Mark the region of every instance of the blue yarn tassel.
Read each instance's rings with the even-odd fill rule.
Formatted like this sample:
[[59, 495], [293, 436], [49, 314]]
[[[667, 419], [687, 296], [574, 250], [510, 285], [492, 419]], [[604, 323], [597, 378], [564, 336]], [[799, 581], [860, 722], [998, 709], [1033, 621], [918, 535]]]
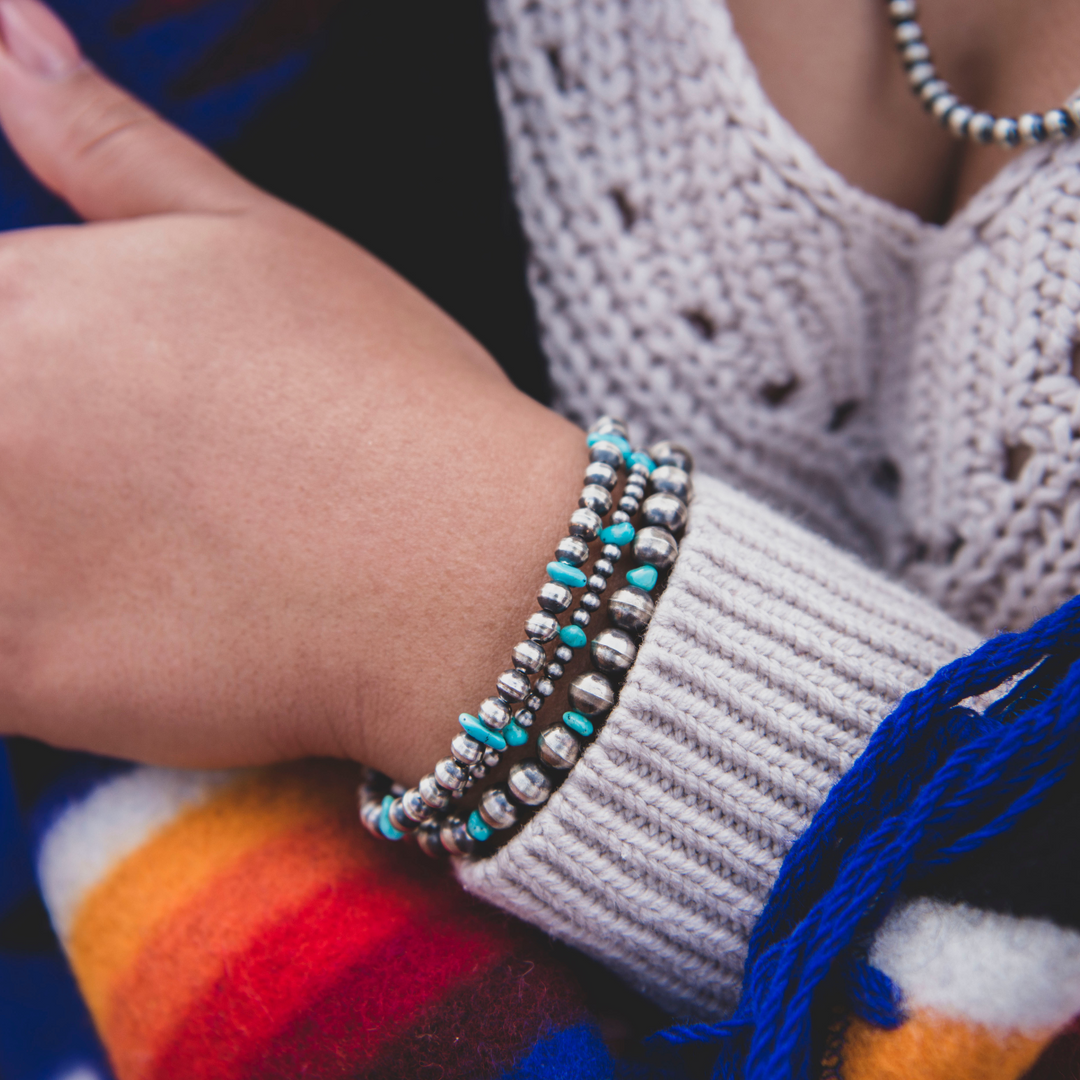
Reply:
[[[668, 1043], [713, 1042], [719, 1046], [714, 1076], [723, 1080], [809, 1080], [813, 1069], [812, 1008], [822, 994], [840, 995], [848, 1012], [885, 1028], [903, 1021], [897, 991], [888, 978], [865, 962], [868, 944], [904, 888], [934, 868], [950, 863], [1011, 828], [1024, 814], [1041, 803], [1080, 758], [1080, 598], [1076, 598], [1023, 633], [1002, 634], [943, 669], [923, 687], [908, 694], [872, 736], [864, 753], [836, 786], [789, 853], [750, 940], [740, 1004], [731, 1019], [717, 1024], [672, 1027], [658, 1036]], [[1024, 671], [1032, 673], [981, 715], [959, 703], [996, 688]]]

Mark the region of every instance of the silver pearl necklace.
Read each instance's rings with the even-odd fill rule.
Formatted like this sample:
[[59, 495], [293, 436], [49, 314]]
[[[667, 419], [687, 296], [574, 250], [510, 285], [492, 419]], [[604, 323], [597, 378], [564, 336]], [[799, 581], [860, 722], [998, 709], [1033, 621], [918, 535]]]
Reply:
[[945, 80], [939, 78], [917, 18], [917, 0], [887, 0], [888, 13], [893, 24], [894, 39], [912, 89], [924, 106], [954, 137], [980, 144], [994, 144], [1008, 149], [1022, 144], [1033, 145], [1050, 140], [1063, 140], [1080, 134], [1080, 96], [1044, 113], [1026, 113], [1017, 118], [999, 117], [975, 109], [960, 100]]

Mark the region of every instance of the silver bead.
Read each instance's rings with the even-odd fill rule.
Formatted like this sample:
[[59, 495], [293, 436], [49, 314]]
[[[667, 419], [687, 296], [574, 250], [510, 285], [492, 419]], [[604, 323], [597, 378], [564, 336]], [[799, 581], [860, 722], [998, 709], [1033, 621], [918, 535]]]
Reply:
[[630, 467], [630, 473], [632, 478], [644, 483], [647, 479], [649, 475], [649, 466], [639, 461], [634, 463]]
[[958, 138], [966, 137], [969, 123], [975, 114], [974, 110], [968, 106], [961, 104], [951, 110], [947, 118], [947, 126], [952, 134]]
[[637, 561], [651, 565], [662, 571], [672, 567], [678, 554], [678, 543], [668, 530], [657, 527], [648, 527], [639, 530], [635, 535], [633, 543], [633, 553]]
[[538, 644], [530, 639], [516, 644], [512, 651], [512, 660], [515, 668], [529, 674], [534, 674], [540, 670], [546, 660], [545, 650]]
[[598, 484], [610, 490], [617, 482], [618, 474], [615, 468], [602, 462], [593, 461], [586, 469], [584, 476], [586, 484]]
[[904, 22], [915, 17], [915, 0], [889, 0], [889, 17], [894, 22]]
[[362, 804], [360, 810], [360, 821], [370, 834], [378, 838], [384, 838], [380, 827], [381, 813], [381, 803], [373, 801]]
[[580, 755], [581, 745], [577, 737], [564, 726], [559, 724], [544, 731], [538, 738], [537, 748], [542, 761], [555, 769], [564, 770], [572, 768]]
[[593, 573], [602, 576], [606, 578], [611, 576], [614, 572], [614, 564], [606, 558], [602, 558], [595, 563], [593, 569]]
[[589, 553], [588, 543], [577, 537], [565, 537], [558, 545], [555, 552], [555, 556], [558, 561], [574, 566], [580, 566], [588, 559]]
[[1064, 107], [1073, 122], [1076, 126], [1080, 127], [1080, 96], [1067, 101]]
[[1063, 109], [1052, 109], [1045, 113], [1043, 118], [1046, 131], [1051, 139], [1062, 139], [1071, 134], [1075, 126], [1067, 111]]
[[487, 767], [483, 763], [471, 766], [470, 773], [472, 780], [481, 780], [485, 778], [487, 774]]
[[538, 594], [538, 602], [545, 611], [556, 614], [565, 611], [571, 604], [573, 597], [570, 589], [566, 586], [554, 581], [548, 581], [541, 588]]
[[619, 501], [619, 511], [631, 517], [637, 513], [640, 508], [639, 500], [625, 495]]
[[434, 776], [438, 784], [452, 792], [458, 793], [464, 789], [468, 779], [468, 773], [459, 763], [450, 758], [444, 758], [437, 763], [433, 771]]
[[950, 92], [950, 88], [948, 83], [938, 78], [934, 78], [922, 84], [918, 89], [917, 93], [926, 108], [931, 108], [934, 101], [939, 97]]
[[650, 479], [655, 492], [664, 492], [672, 495], [687, 503], [691, 500], [693, 490], [691, 477], [686, 471], [674, 466], [659, 466], [653, 472]]
[[588, 435], [609, 433], [614, 432], [628, 440], [628, 430], [624, 421], [608, 414], [603, 414], [588, 428]]
[[926, 62], [917, 63], [908, 69], [908, 81], [912, 88], [917, 90], [922, 86], [936, 78], [936, 69], [931, 61], [924, 61]]
[[686, 523], [688, 513], [686, 504], [674, 495], [662, 492], [648, 496], [642, 507], [642, 520], [646, 526], [663, 527], [674, 533], [679, 531]]
[[501, 731], [510, 721], [510, 711], [506, 701], [499, 697], [488, 697], [482, 702], [478, 710], [478, 716], [487, 726], [497, 731]]
[[1017, 121], [1017, 125], [1020, 139], [1025, 145], [1034, 145], [1045, 141], [1048, 134], [1041, 114], [1026, 113], [1020, 116]]
[[972, 116], [968, 123], [967, 130], [967, 135], [969, 139], [981, 144], [989, 144], [993, 139], [993, 132], [995, 119], [991, 114], [980, 112]]
[[424, 802], [434, 810], [441, 810], [446, 808], [450, 802], [452, 793], [438, 782], [436, 776], [432, 774], [428, 774], [419, 781], [417, 788]]
[[922, 32], [917, 22], [913, 20], [909, 19], [897, 23], [894, 27], [894, 40], [898, 46], [903, 46], [922, 39]]
[[412, 833], [418, 825], [406, 815], [401, 797], [394, 799], [389, 806], [387, 816], [392, 827], [403, 833]]
[[415, 825], [419, 825], [431, 818], [435, 812], [423, 799], [417, 788], [410, 788], [401, 796], [401, 801], [405, 814]]
[[643, 497], [647, 485], [643, 479], [638, 482], [634, 482], [639, 478], [632, 478], [625, 487], [623, 493], [625, 495], [639, 500]]
[[484, 753], [484, 765], [489, 768], [494, 768], [501, 762], [501, 755], [496, 751], [489, 749]]
[[573, 613], [571, 620], [573, 624], [583, 628], [589, 625], [591, 617], [589, 612], [581, 609]]
[[535, 686], [535, 692], [539, 695], [544, 698], [550, 697], [555, 691], [555, 686], [552, 680], [546, 677], [538, 680]]
[[630, 521], [630, 515], [621, 510], [617, 510], [611, 515], [611, 524], [618, 524]]
[[924, 41], [914, 41], [902, 47], [900, 51], [901, 59], [906, 68], [918, 63], [930, 62], [931, 56], [929, 48]]
[[591, 612], [595, 612], [600, 608], [602, 601], [600, 597], [594, 592], [589, 592], [582, 595], [579, 602], [582, 609]]
[[673, 465], [689, 473], [693, 471], [693, 459], [690, 453], [685, 447], [671, 441], [666, 440], [654, 444], [649, 448], [648, 455], [657, 466]]
[[483, 755], [484, 745], [463, 731], [454, 737], [451, 743], [451, 753], [454, 759], [461, 764], [467, 766], [473, 765], [480, 761]]
[[557, 647], [554, 653], [556, 660], [563, 664], [568, 664], [573, 658], [574, 654], [572, 648], [564, 644]]
[[593, 639], [590, 647], [594, 665], [601, 671], [616, 674], [623, 674], [631, 668], [636, 657], [637, 648], [631, 637], [622, 630], [609, 628], [602, 631]]
[[601, 440], [594, 443], [590, 449], [590, 461], [603, 463], [617, 468], [623, 464], [623, 454], [621, 449], [614, 443]]
[[591, 484], [584, 488], [579, 498], [579, 507], [589, 509], [602, 516], [607, 514], [610, 510], [612, 505], [612, 497], [610, 491], [601, 485]]
[[516, 714], [514, 718], [520, 727], [527, 729], [532, 726], [535, 718], [534, 711], [528, 708], [520, 709]]
[[416, 834], [417, 845], [427, 857], [436, 858], [446, 855], [446, 851], [440, 839], [441, 822], [429, 822], [420, 827]]
[[539, 694], [533, 693], [528, 696], [525, 700], [526, 707], [534, 713], [538, 712], [543, 706], [544, 700]]
[[548, 679], [555, 681], [562, 678], [564, 674], [564, 669], [562, 664], [557, 661], [551, 661], [546, 665], [545, 672]]
[[615, 704], [615, 692], [607, 678], [597, 672], [588, 672], [574, 678], [568, 686], [568, 698], [571, 708], [591, 720], [605, 715]]
[[655, 609], [655, 605], [650, 595], [643, 590], [629, 586], [617, 590], [610, 598], [608, 607], [611, 620], [617, 626], [636, 636], [640, 636], [647, 628]]
[[944, 93], [934, 98], [931, 103], [930, 110], [935, 119], [939, 121], [939, 123], [946, 124], [950, 113], [956, 107], [960, 106], [960, 100], [955, 94], [949, 93]]
[[554, 639], [560, 628], [557, 620], [549, 613], [545, 611], [533, 613], [525, 622], [525, 632], [530, 639], [546, 643]]
[[1017, 145], [1020, 138], [1019, 131], [1016, 121], [1007, 117], [1001, 117], [996, 120], [993, 127], [993, 140], [997, 145], [1011, 147]]
[[617, 563], [621, 557], [622, 551], [618, 545], [612, 544], [604, 544], [601, 549], [602, 561], [606, 561], [612, 564]]
[[486, 791], [482, 797], [478, 808], [481, 818], [490, 826], [495, 829], [506, 829], [517, 822], [519, 814], [517, 807], [510, 801], [506, 793], [502, 788], [497, 786]]
[[607, 577], [599, 573], [595, 573], [587, 579], [587, 588], [594, 593], [602, 593], [606, 590], [608, 583]]
[[443, 847], [451, 855], [468, 856], [474, 853], [476, 843], [473, 837], [468, 833], [465, 822], [458, 816], [450, 816], [442, 823], [439, 836]]
[[530, 681], [522, 672], [515, 670], [506, 670], [497, 677], [496, 684], [501, 696], [510, 701], [519, 701], [525, 698], [530, 692]]
[[569, 530], [572, 535], [580, 538], [587, 542], [594, 541], [602, 526], [602, 521], [600, 517], [595, 511], [585, 508], [580, 508], [571, 514], [569, 525]]
[[522, 803], [531, 807], [539, 806], [546, 802], [553, 790], [553, 783], [535, 760], [529, 759], [512, 766], [508, 780], [508, 786], [512, 794]]

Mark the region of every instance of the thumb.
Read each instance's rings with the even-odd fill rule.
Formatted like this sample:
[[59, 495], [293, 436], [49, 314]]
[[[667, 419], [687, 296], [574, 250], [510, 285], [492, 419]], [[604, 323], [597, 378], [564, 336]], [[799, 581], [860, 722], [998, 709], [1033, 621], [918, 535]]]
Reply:
[[259, 192], [210, 153], [97, 72], [81, 55], [77, 43], [62, 22], [40, 0], [0, 0], [0, 123], [16, 152], [39, 180], [68, 203], [85, 220], [125, 218], [170, 211], [227, 211], [243, 209], [261, 197]]

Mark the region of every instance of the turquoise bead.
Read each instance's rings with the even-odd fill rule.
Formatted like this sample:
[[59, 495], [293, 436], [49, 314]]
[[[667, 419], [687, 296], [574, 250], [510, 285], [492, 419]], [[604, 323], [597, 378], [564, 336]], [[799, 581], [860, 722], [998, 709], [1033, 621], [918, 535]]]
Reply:
[[613, 444], [618, 447], [625, 457], [629, 456], [633, 453], [633, 449], [627, 440], [620, 435], [614, 432], [611, 432], [602, 434], [598, 433], [588, 436], [587, 445], [590, 447], [601, 441], [608, 442]]
[[405, 834], [394, 828], [389, 819], [389, 809], [394, 797], [388, 794], [383, 797], [379, 822], [380, 830], [385, 837], [390, 840], [401, 840]]
[[547, 573], [551, 579], [567, 586], [580, 588], [586, 584], [587, 578], [585, 573], [579, 569], [562, 562], [554, 561], [547, 564]]
[[623, 547], [631, 543], [635, 535], [635, 528], [628, 522], [622, 522], [617, 524], [610, 525], [601, 531], [600, 538], [605, 543], [611, 543]]
[[627, 463], [631, 466], [638, 464], [644, 464], [650, 475], [657, 466], [648, 455], [641, 451], [634, 451], [630, 456]]
[[658, 579], [658, 571], [653, 565], [642, 565], [627, 573], [626, 578], [628, 583], [649, 592], [656, 584]]
[[465, 732], [480, 742], [494, 750], [501, 752], [506, 749], [506, 742], [501, 734], [489, 728], [478, 718], [463, 712], [459, 717], [459, 724]]
[[467, 822], [467, 831], [476, 841], [481, 842], [485, 841], [491, 836], [492, 830], [482, 818], [477, 810], [473, 810], [470, 815]]
[[577, 712], [572, 711], [568, 711], [563, 714], [563, 720], [567, 727], [585, 737], [591, 736], [594, 731], [594, 726], [586, 717]]
[[528, 739], [528, 732], [515, 721], [511, 720], [501, 733], [508, 745], [513, 747], [524, 745]]
[[587, 637], [583, 629], [575, 624], [570, 624], [560, 628], [559, 635], [563, 643], [573, 648], [579, 648], [584, 646], [587, 642]]

